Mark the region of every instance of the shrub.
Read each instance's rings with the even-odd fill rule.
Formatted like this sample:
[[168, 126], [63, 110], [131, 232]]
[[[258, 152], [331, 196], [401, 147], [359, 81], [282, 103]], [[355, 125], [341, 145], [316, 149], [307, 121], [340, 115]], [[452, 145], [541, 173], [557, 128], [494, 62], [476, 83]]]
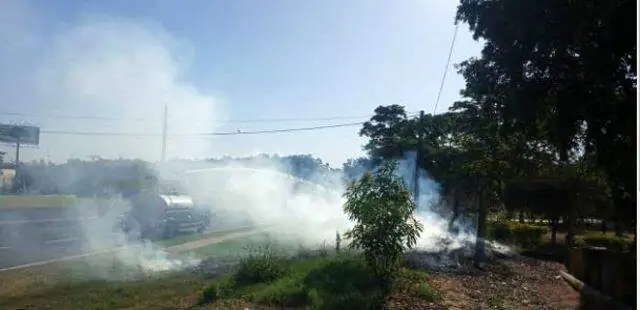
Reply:
[[198, 305], [202, 305], [210, 303], [216, 300], [222, 299], [227, 297], [233, 293], [234, 287], [233, 281], [230, 277], [226, 277], [220, 279], [214, 283], [210, 285], [203, 290], [201, 295], [198, 301]]
[[514, 224], [511, 229], [512, 229], [513, 238], [516, 244], [525, 248], [533, 248], [539, 246], [542, 242], [543, 238], [548, 232], [548, 228], [542, 226], [523, 224]]
[[237, 270], [233, 278], [234, 282], [240, 285], [247, 285], [259, 283], [265, 283], [273, 281], [283, 276], [287, 271], [287, 266], [286, 261], [276, 256], [274, 252], [269, 247], [265, 247], [262, 251], [258, 251], [254, 253], [250, 253], [247, 257], [240, 260]]
[[489, 224], [488, 231], [488, 236], [493, 239], [500, 242], [513, 242], [513, 235], [512, 230], [510, 226], [504, 222], [495, 222]]
[[624, 237], [619, 237], [614, 235], [610, 235], [598, 233], [589, 233], [583, 237], [580, 245], [587, 246], [591, 246], [604, 247], [610, 250], [619, 252], [628, 251], [630, 248], [630, 242], [628, 238]]
[[303, 283], [298, 279], [294, 277], [289, 277], [273, 283], [273, 284], [265, 287], [265, 288], [254, 293], [249, 296], [250, 300], [264, 304], [277, 305], [284, 307], [292, 307], [297, 308], [309, 303], [307, 293]]
[[544, 236], [548, 233], [548, 228], [543, 226], [519, 223], [495, 222], [489, 225], [488, 230], [490, 238], [500, 242], [513, 243], [525, 248], [532, 248], [540, 245]]
[[428, 301], [434, 301], [440, 299], [441, 296], [440, 296], [439, 292], [429, 285], [428, 283], [423, 282], [418, 284], [415, 288], [414, 292], [417, 297]]
[[414, 246], [423, 227], [413, 216], [416, 207], [409, 192], [402, 181], [395, 176], [396, 162], [388, 161], [383, 164], [375, 174], [368, 173], [349, 185], [345, 194], [347, 201], [344, 206], [345, 213], [356, 223], [353, 228], [344, 235], [349, 239], [351, 249], [362, 249], [367, 264], [376, 275], [385, 280], [390, 280], [400, 264], [405, 248], [410, 248]]
[[381, 281], [370, 270], [365, 260], [356, 256], [354, 257], [344, 257], [328, 261], [322, 266], [315, 268], [308, 273], [303, 280], [308, 299], [313, 309], [376, 309], [383, 304], [385, 294]]

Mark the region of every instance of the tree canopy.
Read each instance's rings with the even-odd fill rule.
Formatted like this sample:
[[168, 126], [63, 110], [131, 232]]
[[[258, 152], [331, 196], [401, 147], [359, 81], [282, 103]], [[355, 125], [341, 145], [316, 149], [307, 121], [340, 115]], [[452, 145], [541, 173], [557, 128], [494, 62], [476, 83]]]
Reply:
[[[627, 0], [595, 1], [544, 0], [540, 1], [460, 0], [455, 22], [467, 24], [475, 39], [481, 39], [484, 43], [481, 55], [456, 65], [466, 82], [461, 101], [453, 103], [448, 113], [411, 115], [400, 105], [381, 106], [375, 109], [373, 117], [363, 125], [360, 134], [369, 139], [365, 149], [374, 164], [389, 158], [397, 158], [410, 151], [418, 151], [417, 164], [442, 185], [442, 196], [453, 198], [454, 209], [463, 201], [469, 211], [494, 210], [533, 212], [554, 219], [566, 217], [569, 227], [576, 216], [594, 216], [607, 219], [613, 218], [622, 227], [636, 217], [635, 145], [637, 140], [635, 128], [636, 94], [636, 45], [635, 22], [636, 2]], [[547, 204], [535, 197], [552, 193], [555, 203]]]

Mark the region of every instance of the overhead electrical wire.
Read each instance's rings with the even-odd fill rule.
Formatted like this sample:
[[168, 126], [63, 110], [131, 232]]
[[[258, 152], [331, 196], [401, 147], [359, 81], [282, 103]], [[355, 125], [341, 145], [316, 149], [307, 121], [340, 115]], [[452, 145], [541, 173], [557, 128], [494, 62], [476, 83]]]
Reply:
[[[254, 135], [263, 134], [268, 134], [294, 132], [311, 131], [346, 127], [359, 126], [364, 124], [366, 120], [361, 121], [305, 127], [253, 130], [241, 130], [217, 132], [203, 132], [175, 134], [168, 133], [167, 138], [180, 137], [195, 137], [218, 136]], [[68, 130], [46, 130], [44, 129], [39, 131], [42, 134], [59, 135], [94, 136], [119, 136], [142, 137], [163, 137], [162, 133], [145, 133], [123, 132], [96, 132]], [[338, 117], [310, 118], [282, 118], [264, 119], [244, 120], [244, 122], [264, 122], [287, 121], [313, 121], [326, 120], [353, 119], [357, 117]], [[85, 116], [53, 115], [47, 115], [47, 117], [64, 118], [94, 119], [103, 120], [121, 120], [116, 118]], [[4, 112], [0, 112], [0, 115], [17, 115], [24, 116], [35, 115], [44, 116], [44, 114], [35, 114]], [[419, 112], [412, 112], [407, 115], [411, 117]], [[360, 120], [366, 117], [359, 117]]]
[[451, 42], [447, 60], [446, 65], [444, 70], [436, 100], [433, 111], [433, 114], [436, 114], [437, 107], [438, 107], [441, 96], [446, 78], [448, 73], [454, 48], [459, 26], [460, 25], [456, 22], [453, 35]]
[[[263, 130], [243, 131], [242, 130], [222, 132], [204, 132], [196, 133], [174, 134], [167, 134], [168, 138], [175, 137], [195, 137], [218, 136], [252, 135], [261, 134], [282, 133], [289, 132], [310, 131], [346, 127], [363, 125], [364, 121], [358, 122], [335, 124], [307, 127], [276, 129]], [[127, 136], [150, 137], [161, 137], [164, 135], [157, 133], [134, 133], [100, 132], [69, 131], [65, 130], [42, 130], [39, 132], [43, 134], [64, 135], [98, 136]]]
[[[261, 130], [245, 131], [241, 130], [224, 132], [207, 132], [187, 134], [167, 134], [168, 137], [223, 136], [250, 135], [293, 132], [321, 130], [326, 129], [356, 126], [363, 125], [366, 121], [305, 127]], [[334, 116], [332, 117], [306, 118], [275, 118], [253, 119], [219, 120], [212, 120], [212, 123], [225, 123], [229, 124], [238, 123], [263, 123], [286, 122], [315, 121], [343, 120], [352, 119], [362, 119], [366, 116]], [[92, 120], [115, 121], [121, 121], [125, 120], [136, 121], [159, 121], [148, 118], [125, 118], [90, 116], [82, 116], [51, 114], [41, 114], [0, 111], [0, 115], [28, 117], [40, 117], [64, 119]], [[127, 136], [150, 137], [162, 137], [164, 134], [146, 133], [129, 133], [107, 132], [93, 132], [58, 130], [42, 130], [39, 132], [44, 134], [65, 135], [98, 136]], [[435, 115], [440, 100], [451, 61], [459, 26], [456, 22], [450, 46], [447, 60], [434, 106], [433, 113]], [[416, 116], [419, 112], [407, 113], [408, 117]]]
[[[27, 117], [37, 117], [61, 119], [91, 120], [104, 121], [125, 121], [148, 122], [161, 122], [161, 119], [143, 118], [124, 118], [112, 117], [90, 116], [67, 115], [57, 114], [30, 113], [10, 112], [6, 112], [0, 111], [0, 115]], [[342, 120], [351, 120], [367, 118], [368, 116], [359, 115], [361, 116], [339, 116], [298, 118], [270, 118], [248, 119], [213, 120], [210, 121], [213, 123], [226, 123], [230, 124], [239, 123], [263, 123], [286, 122], [304, 122]]]

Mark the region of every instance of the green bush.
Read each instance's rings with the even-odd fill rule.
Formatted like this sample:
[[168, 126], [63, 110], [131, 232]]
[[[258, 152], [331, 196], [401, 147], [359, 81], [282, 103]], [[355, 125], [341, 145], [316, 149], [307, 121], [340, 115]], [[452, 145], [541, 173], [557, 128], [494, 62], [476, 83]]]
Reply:
[[401, 179], [396, 176], [396, 163], [392, 161], [387, 161], [374, 174], [366, 173], [358, 180], [348, 186], [344, 196], [347, 200], [343, 207], [350, 220], [355, 222], [354, 227], [345, 233], [351, 249], [362, 251], [367, 264], [376, 275], [390, 281], [399, 267], [406, 248], [413, 248], [424, 226], [413, 217], [416, 206], [409, 191]]
[[235, 288], [233, 281], [230, 277], [224, 277], [215, 282], [204, 289], [198, 301], [198, 305], [202, 305], [210, 303], [216, 300], [227, 298], [228, 296], [232, 295]]
[[488, 236], [492, 239], [501, 242], [509, 242], [513, 241], [513, 233], [511, 227], [507, 223], [503, 222], [493, 222], [488, 225]]
[[541, 226], [525, 224], [515, 224], [511, 227], [513, 235], [513, 238], [516, 244], [525, 248], [533, 248], [539, 246], [542, 242], [543, 238], [548, 232], [548, 228]]
[[269, 248], [265, 248], [264, 251], [249, 254], [246, 258], [244, 258], [239, 262], [237, 270], [233, 278], [234, 282], [239, 285], [248, 285], [260, 283], [267, 283], [278, 279], [284, 275], [287, 271], [287, 265], [285, 260], [276, 256]]
[[543, 238], [548, 232], [548, 228], [543, 226], [509, 222], [493, 222], [488, 225], [488, 236], [492, 239], [501, 242], [515, 244], [525, 248], [532, 248], [538, 246], [542, 243]]
[[440, 299], [441, 297], [438, 291], [436, 290], [428, 284], [424, 282], [420, 282], [415, 288], [414, 292], [417, 297], [428, 301], [434, 301]]
[[261, 303], [261, 304], [276, 305], [284, 307], [290, 307], [297, 308], [305, 305], [309, 303], [308, 294], [305, 287], [297, 277], [285, 277], [262, 289], [249, 295], [249, 300]]
[[629, 239], [625, 237], [619, 237], [614, 235], [610, 235], [598, 233], [590, 233], [580, 238], [578, 238], [583, 240], [578, 245], [589, 246], [604, 247], [610, 250], [615, 251], [622, 252], [630, 250], [630, 245], [633, 246]]
[[[270, 282], [244, 285], [236, 283], [237, 275], [221, 276], [214, 283], [203, 290], [198, 301], [200, 306], [219, 300], [224, 300], [240, 298], [257, 304], [280, 308], [311, 309], [378, 309], [384, 306], [388, 293], [384, 280], [375, 275], [368, 265], [365, 258], [359, 255], [341, 255], [339, 256], [290, 261], [286, 273], [279, 278]], [[410, 293], [415, 297], [431, 301], [441, 298], [438, 292], [428, 285], [425, 281], [428, 275], [423, 272], [401, 268], [390, 287], [395, 291]]]

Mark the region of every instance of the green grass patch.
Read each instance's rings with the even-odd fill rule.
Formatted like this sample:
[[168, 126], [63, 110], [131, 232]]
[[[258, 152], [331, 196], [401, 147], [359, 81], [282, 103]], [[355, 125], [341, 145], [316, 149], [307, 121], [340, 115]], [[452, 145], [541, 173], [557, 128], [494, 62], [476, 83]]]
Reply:
[[439, 294], [426, 283], [426, 274], [406, 269], [399, 273], [391, 286], [387, 285], [382, 281], [374, 276], [360, 256], [349, 254], [334, 256], [318, 256], [304, 259], [284, 260], [268, 250], [259, 254], [252, 254], [241, 260], [236, 274], [220, 278], [203, 290], [199, 301], [200, 305], [222, 300], [243, 299], [257, 303], [277, 307], [309, 308], [318, 309], [380, 309], [391, 290], [406, 292], [416, 297], [431, 300], [439, 299]]
[[211, 231], [200, 234], [189, 234], [179, 235], [174, 238], [156, 241], [155, 243], [162, 246], [171, 246], [199, 240], [214, 237], [223, 236], [228, 234], [249, 231], [256, 228], [248, 227], [241, 227], [239, 228]]
[[179, 255], [189, 258], [197, 258], [232, 259], [236, 260], [242, 257], [244, 257], [251, 253], [253, 248], [256, 248], [268, 242], [268, 236], [264, 234], [256, 234], [258, 235], [253, 235], [209, 245], [193, 250], [184, 252]]
[[626, 252], [636, 247], [632, 240], [625, 236], [621, 237], [610, 234], [604, 234], [600, 232], [590, 232], [581, 236], [576, 236], [575, 240], [577, 246], [589, 246], [604, 247], [610, 250], [618, 252]]
[[512, 222], [502, 221], [500, 222], [490, 222], [488, 225], [488, 235], [490, 238], [499, 242], [503, 242], [516, 245], [525, 249], [530, 249], [539, 246], [543, 241], [544, 236], [548, 233], [548, 228], [543, 226]]
[[4, 296], [0, 297], [0, 309], [177, 309], [182, 307], [181, 299], [191, 295], [205, 284], [204, 280], [191, 276], [174, 274], [160, 278], [156, 277], [127, 282], [112, 282], [100, 280], [84, 281], [65, 281], [53, 286], [38, 290], [29, 290], [20, 295]]

